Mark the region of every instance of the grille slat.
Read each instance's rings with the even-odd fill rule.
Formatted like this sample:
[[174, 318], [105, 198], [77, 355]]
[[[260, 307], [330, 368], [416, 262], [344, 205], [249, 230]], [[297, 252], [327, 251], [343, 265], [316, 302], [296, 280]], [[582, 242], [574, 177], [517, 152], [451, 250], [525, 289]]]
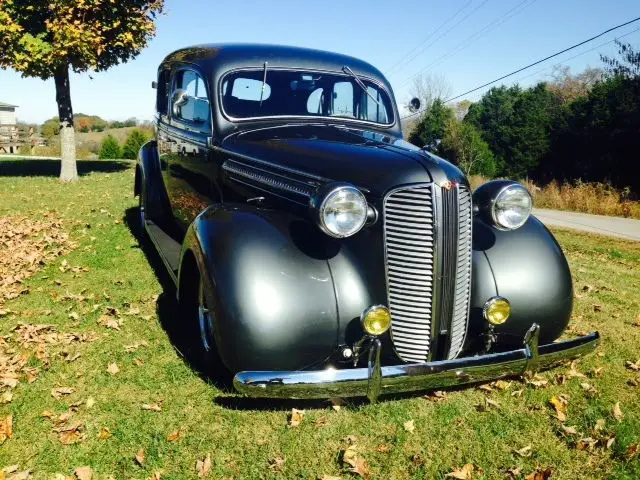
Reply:
[[431, 339], [431, 325], [435, 245], [434, 236], [434, 213], [433, 190], [431, 185], [421, 185], [391, 192], [385, 199], [384, 208], [386, 263], [389, 307], [392, 315], [391, 333], [396, 351], [404, 361], [425, 361], [429, 355]]

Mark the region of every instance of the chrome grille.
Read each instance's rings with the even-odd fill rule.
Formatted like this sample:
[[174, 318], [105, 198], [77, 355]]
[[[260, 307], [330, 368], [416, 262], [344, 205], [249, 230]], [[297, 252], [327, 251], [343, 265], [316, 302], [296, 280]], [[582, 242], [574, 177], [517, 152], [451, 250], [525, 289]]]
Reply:
[[466, 334], [470, 299], [472, 252], [472, 205], [471, 194], [466, 187], [460, 186], [457, 190], [457, 211], [453, 211], [450, 217], [457, 218], [457, 244], [456, 253], [457, 259], [455, 271], [455, 286], [452, 305], [453, 313], [451, 318], [449, 358], [455, 358], [462, 348]]
[[[472, 209], [471, 194], [464, 185], [448, 190], [432, 185], [418, 185], [393, 191], [384, 199], [384, 223], [388, 303], [392, 316], [391, 334], [395, 349], [400, 358], [408, 362], [421, 362], [429, 359], [432, 340], [432, 329], [436, 326], [449, 334], [448, 358], [456, 358], [462, 348], [467, 330], [471, 277], [471, 240]], [[436, 290], [439, 294], [434, 309], [434, 270], [438, 271], [441, 282]], [[436, 241], [434, 226], [437, 217], [439, 242]], [[437, 323], [433, 321], [434, 315], [438, 319]]]
[[384, 200], [384, 223], [388, 301], [392, 316], [391, 334], [397, 354], [405, 361], [421, 362], [426, 360], [429, 354], [431, 342], [432, 306], [433, 291], [435, 242], [434, 237], [434, 208], [432, 185], [422, 185], [393, 191]]

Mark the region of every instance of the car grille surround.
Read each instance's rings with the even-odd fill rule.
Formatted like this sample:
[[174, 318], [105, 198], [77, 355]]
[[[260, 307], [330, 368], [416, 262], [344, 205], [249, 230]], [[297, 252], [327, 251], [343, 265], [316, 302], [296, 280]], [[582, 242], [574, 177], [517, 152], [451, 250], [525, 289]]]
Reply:
[[[446, 190], [432, 183], [405, 186], [391, 191], [383, 199], [384, 240], [388, 305], [392, 316], [391, 336], [396, 353], [405, 362], [423, 362], [431, 358], [434, 335], [434, 328], [448, 328], [449, 338], [448, 358], [456, 358], [463, 346], [467, 328], [471, 273], [471, 194], [464, 185]], [[434, 280], [438, 277], [442, 279], [438, 286]]]

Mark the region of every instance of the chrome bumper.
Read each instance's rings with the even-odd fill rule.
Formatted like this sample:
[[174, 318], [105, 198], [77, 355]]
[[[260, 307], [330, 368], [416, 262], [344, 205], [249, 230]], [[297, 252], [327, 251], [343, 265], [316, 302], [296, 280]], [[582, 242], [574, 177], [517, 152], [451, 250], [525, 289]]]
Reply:
[[428, 390], [489, 381], [501, 378], [518, 376], [550, 368], [593, 351], [599, 342], [600, 335], [596, 332], [571, 340], [538, 346], [540, 327], [535, 323], [525, 335], [523, 348], [511, 351], [443, 361], [387, 366], [380, 366], [380, 343], [376, 338], [369, 352], [368, 368], [332, 369], [313, 371], [246, 371], [238, 373], [234, 378], [234, 386], [238, 392], [253, 397], [302, 399], [367, 396], [371, 401], [376, 401], [379, 395]]

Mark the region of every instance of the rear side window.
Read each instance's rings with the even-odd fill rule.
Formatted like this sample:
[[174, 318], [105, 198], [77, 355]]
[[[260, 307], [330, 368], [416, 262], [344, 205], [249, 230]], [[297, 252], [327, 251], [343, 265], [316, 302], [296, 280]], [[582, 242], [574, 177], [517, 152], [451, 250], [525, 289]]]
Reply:
[[184, 90], [186, 95], [184, 104], [177, 108], [177, 117], [182, 120], [201, 126], [206, 126], [210, 125], [210, 105], [205, 83], [202, 77], [196, 72], [192, 70], [184, 70], [177, 72], [174, 87], [174, 93], [178, 90]]

